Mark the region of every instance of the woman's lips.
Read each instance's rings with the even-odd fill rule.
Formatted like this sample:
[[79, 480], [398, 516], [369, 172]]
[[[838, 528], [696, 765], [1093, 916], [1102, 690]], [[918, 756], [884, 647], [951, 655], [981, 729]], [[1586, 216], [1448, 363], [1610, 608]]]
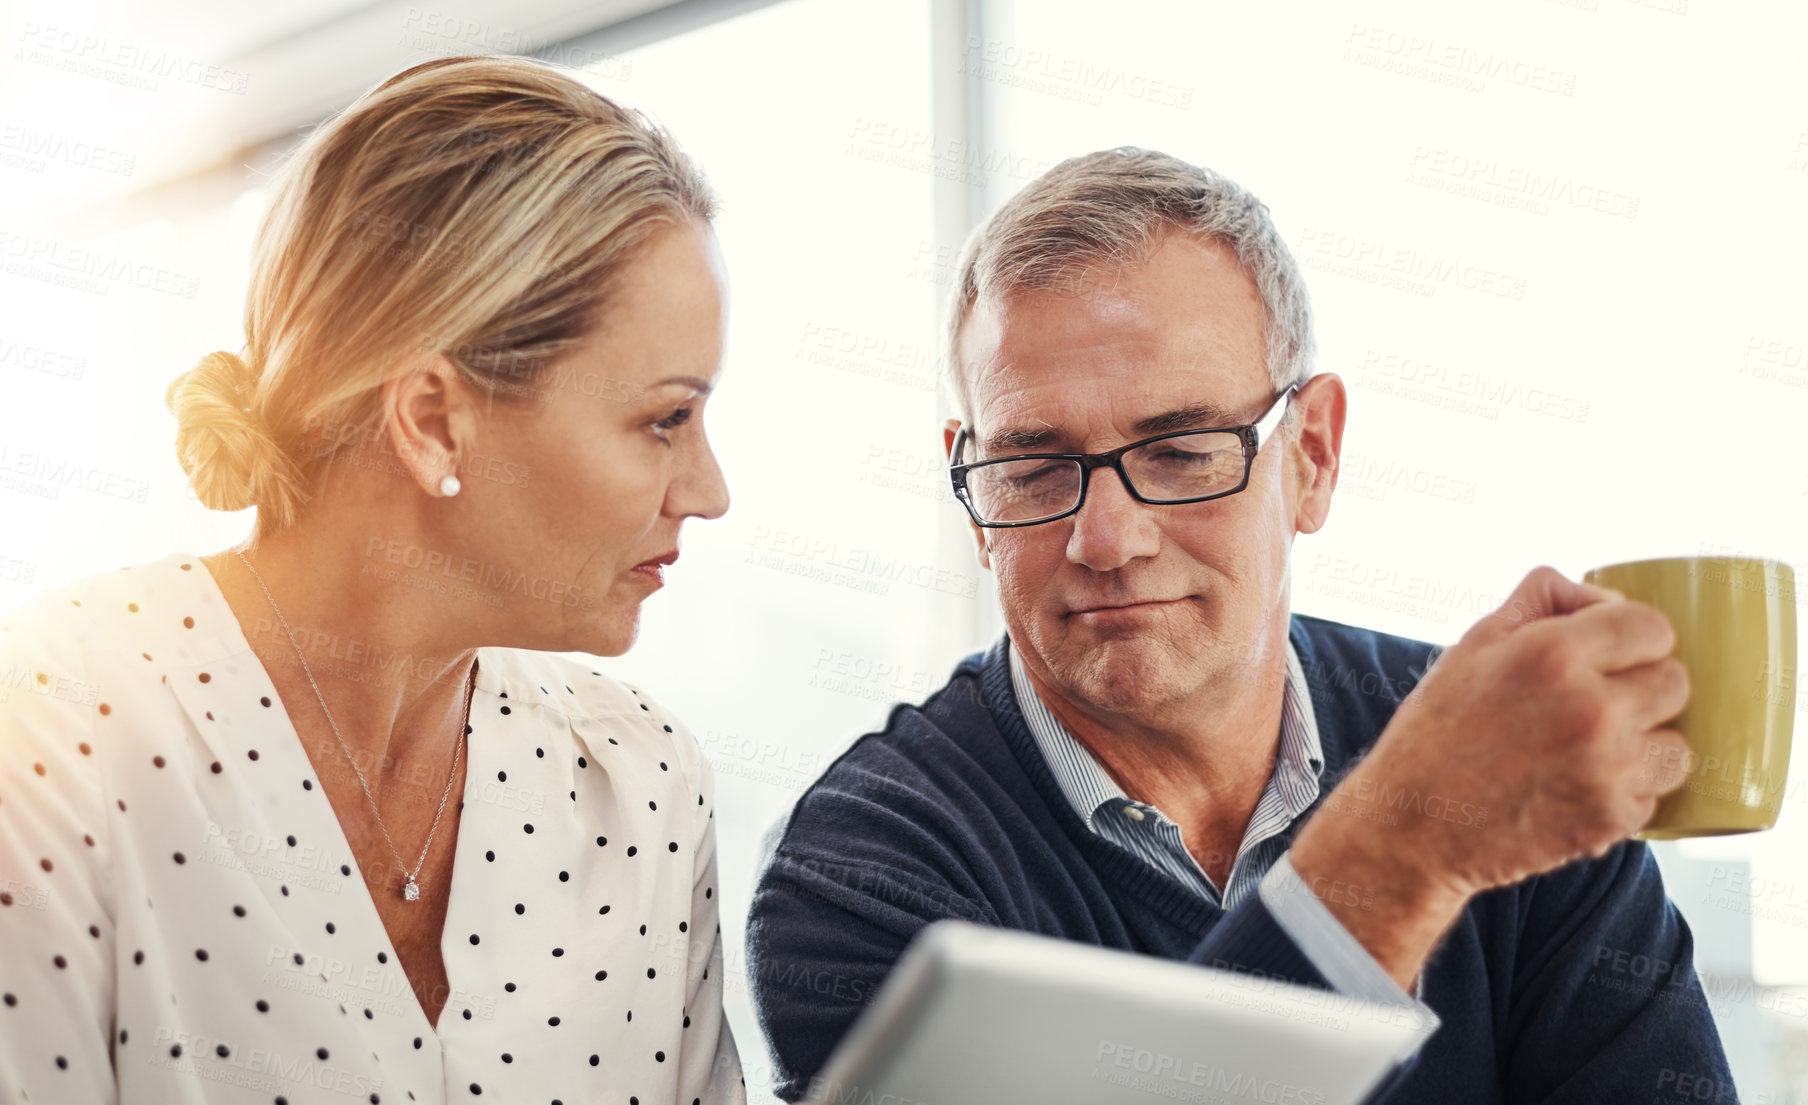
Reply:
[[663, 586], [663, 567], [674, 563], [679, 557], [679, 550], [673, 550], [667, 553], [640, 563], [629, 571], [640, 574], [653, 583], [655, 587]]

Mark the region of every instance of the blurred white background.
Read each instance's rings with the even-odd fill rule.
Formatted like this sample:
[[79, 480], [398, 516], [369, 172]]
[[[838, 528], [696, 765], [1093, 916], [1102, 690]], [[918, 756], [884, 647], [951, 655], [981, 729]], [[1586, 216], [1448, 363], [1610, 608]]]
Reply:
[[[702, 163], [725, 202], [719, 230], [734, 282], [728, 369], [708, 425], [735, 497], [725, 520], [688, 527], [684, 560], [646, 610], [640, 644], [610, 667], [642, 682], [691, 725], [716, 768], [730, 1012], [756, 1101], [772, 1078], [746, 989], [741, 937], [760, 835], [850, 740], [940, 685], [959, 656], [989, 644], [1000, 624], [940, 469], [939, 316], [963, 233], [1041, 170], [1073, 154], [1123, 143], [1155, 147], [1222, 171], [1260, 195], [1307, 271], [1323, 370], [1341, 373], [1351, 393], [1344, 472], [1329, 526], [1294, 550], [1295, 610], [1438, 642], [1452, 642], [1539, 562], [1572, 574], [1615, 560], [1700, 552], [1769, 555], [1808, 570], [1808, 34], [1808, 9], [1789, 0], [1363, 0], [1359, 3], [1021, 0], [643, 0], [405, 3], [300, 0], [265, 9], [208, 0], [6, 6], [0, 55], [0, 610], [70, 579], [179, 551], [212, 552], [244, 537], [252, 519], [203, 511], [175, 463], [164, 385], [209, 350], [238, 348], [251, 241], [268, 173], [305, 130], [393, 71], [437, 53], [528, 52], [578, 69], [601, 92], [659, 117]], [[1798, 754], [1779, 828], [1764, 834], [1659, 846], [1672, 896], [1688, 918], [1745, 1102], [1808, 1102], [1808, 774]]]

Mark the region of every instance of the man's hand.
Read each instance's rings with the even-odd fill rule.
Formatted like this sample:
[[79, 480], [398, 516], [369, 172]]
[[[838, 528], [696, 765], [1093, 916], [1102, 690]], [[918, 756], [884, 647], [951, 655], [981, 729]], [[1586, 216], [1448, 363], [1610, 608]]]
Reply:
[[1540, 567], [1529, 573], [1501, 608], [1480, 621], [1446, 651], [1399, 708], [1368, 756], [1340, 783], [1300, 834], [1289, 852], [1295, 869], [1313, 890], [1335, 883], [1364, 887], [1363, 905], [1318, 895], [1395, 978], [1407, 987], [1469, 898], [1587, 857], [1600, 857], [1650, 820], [1658, 799], [1687, 779], [1690, 755], [1681, 734], [1663, 725], [1681, 712], [1690, 693], [1686, 669], [1670, 655], [1675, 633], [1661, 611]]

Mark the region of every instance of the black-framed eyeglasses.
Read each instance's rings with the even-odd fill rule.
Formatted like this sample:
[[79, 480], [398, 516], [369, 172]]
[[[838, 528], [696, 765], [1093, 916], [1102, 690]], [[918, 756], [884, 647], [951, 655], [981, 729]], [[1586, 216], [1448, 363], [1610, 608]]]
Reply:
[[1247, 488], [1250, 471], [1261, 444], [1273, 435], [1293, 396], [1311, 380], [1295, 382], [1277, 395], [1255, 422], [1241, 426], [1175, 431], [1132, 442], [1110, 451], [1096, 454], [1058, 453], [1027, 454], [969, 463], [962, 462], [968, 434], [964, 426], [957, 432], [951, 452], [949, 473], [955, 495], [979, 527], [1006, 528], [1039, 524], [1070, 516], [1081, 510], [1092, 471], [1102, 467], [1114, 468], [1127, 492], [1137, 501], [1157, 506], [1202, 502], [1234, 494]]

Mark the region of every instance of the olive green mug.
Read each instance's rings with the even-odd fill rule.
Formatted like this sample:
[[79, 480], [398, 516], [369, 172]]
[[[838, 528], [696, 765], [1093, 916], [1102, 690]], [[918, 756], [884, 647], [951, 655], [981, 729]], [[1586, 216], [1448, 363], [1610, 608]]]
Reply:
[[1694, 756], [1695, 767], [1684, 785], [1663, 797], [1638, 838], [1649, 841], [1761, 831], [1775, 826], [1785, 794], [1795, 711], [1797, 647], [1795, 579], [1790, 564], [1763, 558], [1687, 556], [1628, 562], [1592, 569], [1583, 576], [1584, 583], [1609, 588], [1663, 611], [1676, 633], [1672, 654], [1688, 670], [1692, 689], [1685, 709], [1667, 725], [1683, 734]]

